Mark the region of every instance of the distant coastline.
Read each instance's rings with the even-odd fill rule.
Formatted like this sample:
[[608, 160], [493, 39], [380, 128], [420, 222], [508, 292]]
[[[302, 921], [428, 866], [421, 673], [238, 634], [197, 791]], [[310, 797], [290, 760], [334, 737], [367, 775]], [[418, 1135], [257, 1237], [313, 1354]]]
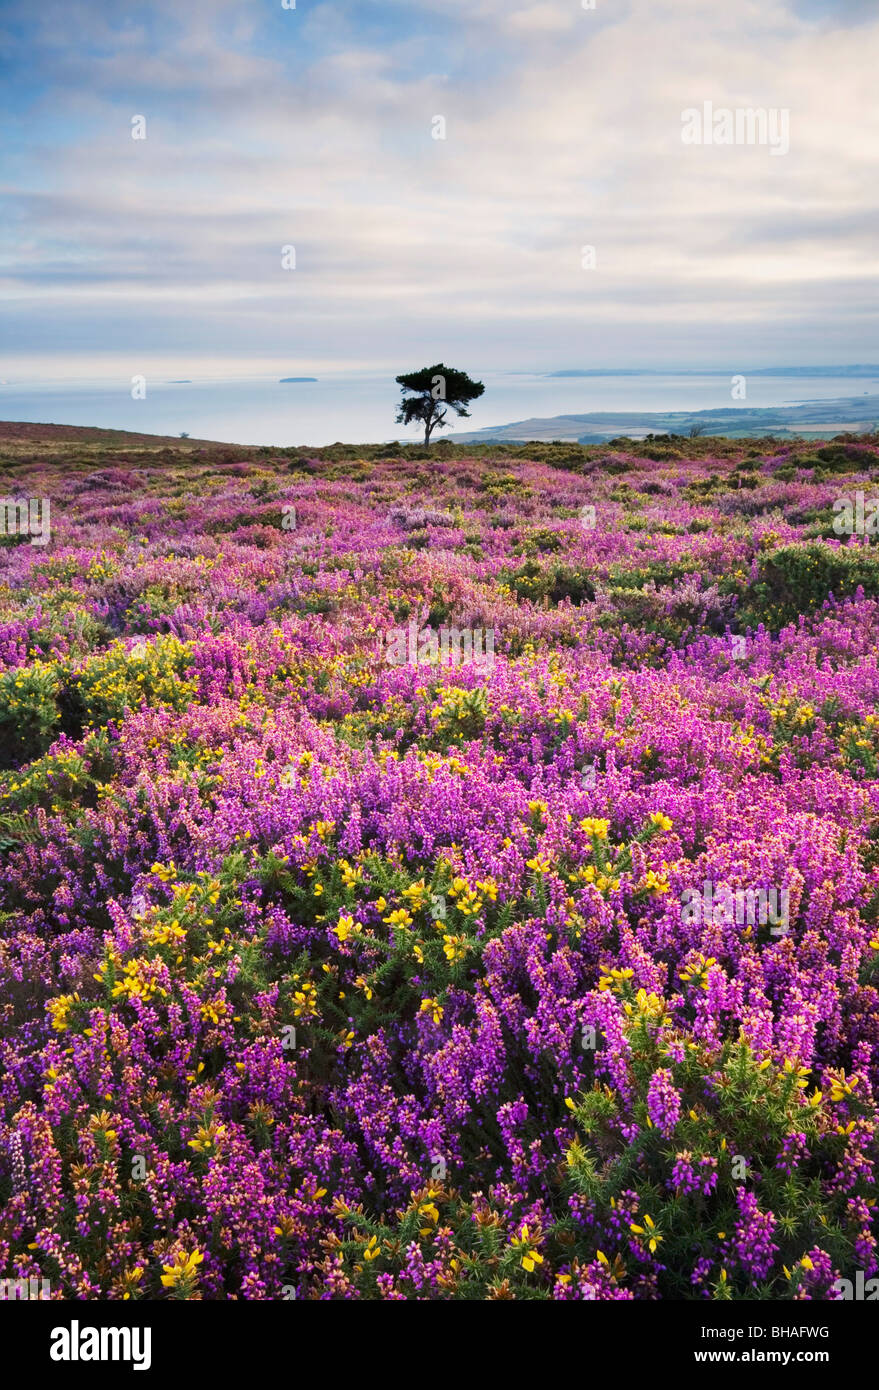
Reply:
[[319, 378], [311, 377], [290, 377], [280, 379], [279, 384], [293, 384], [317, 382]]
[[701, 434], [734, 438], [789, 437], [793, 438], [824, 437], [839, 433], [868, 433], [876, 430], [879, 419], [879, 392], [860, 396], [818, 400], [777, 407], [730, 407], [689, 411], [655, 412], [625, 411], [534, 417], [518, 422], [450, 435], [455, 443], [517, 442], [558, 440], [583, 444], [603, 443], [614, 438], [625, 437], [638, 440], [648, 434]]
[[[861, 379], [865, 378], [874, 379], [879, 378], [879, 364], [851, 364], [846, 366], [805, 366], [767, 367], [743, 370], [740, 374], [745, 377], [794, 378], [818, 378], [827, 377]], [[549, 379], [569, 379], [576, 378], [666, 376], [673, 369], [665, 368], [591, 368], [587, 369], [563, 369], [544, 374]], [[672, 374], [677, 377], [733, 377], [733, 372], [727, 369], [709, 368], [691, 369], [674, 369]]]

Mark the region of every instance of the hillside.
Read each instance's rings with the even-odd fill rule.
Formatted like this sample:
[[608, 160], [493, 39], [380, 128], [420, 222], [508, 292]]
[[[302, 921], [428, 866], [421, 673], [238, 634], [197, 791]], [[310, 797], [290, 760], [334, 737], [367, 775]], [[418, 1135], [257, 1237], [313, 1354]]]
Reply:
[[50, 1281], [53, 1298], [255, 1300], [830, 1300], [872, 1268], [879, 1078], [879, 668], [879, 555], [864, 522], [879, 491], [879, 436], [804, 443], [684, 439], [595, 447], [388, 449], [270, 450], [15, 426], [0, 445], [6, 495], [52, 504], [47, 544], [12, 528], [0, 538], [0, 1234], [9, 1272]]
[[454, 434], [456, 444], [490, 441], [560, 440], [587, 443], [605, 442], [615, 435], [641, 438], [649, 434], [688, 435], [692, 432], [738, 439], [756, 439], [768, 436], [815, 439], [844, 432], [859, 433], [875, 430], [879, 416], [879, 395], [863, 393], [857, 396], [768, 408], [743, 406], [692, 411], [656, 412], [636, 411], [598, 412], [529, 419], [511, 424]]

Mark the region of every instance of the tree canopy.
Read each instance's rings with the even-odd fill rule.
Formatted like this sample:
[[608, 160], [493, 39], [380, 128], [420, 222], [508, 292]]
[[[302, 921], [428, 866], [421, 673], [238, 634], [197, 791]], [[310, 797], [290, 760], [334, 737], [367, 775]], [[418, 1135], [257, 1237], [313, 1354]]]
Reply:
[[424, 444], [428, 447], [434, 429], [447, 427], [447, 408], [453, 409], [459, 417], [469, 417], [468, 404], [485, 392], [484, 384], [471, 379], [467, 373], [447, 367], [441, 363], [414, 372], [397, 376], [395, 381], [402, 387], [402, 398], [396, 418], [397, 423], [409, 424], [416, 420], [423, 424], [425, 431]]

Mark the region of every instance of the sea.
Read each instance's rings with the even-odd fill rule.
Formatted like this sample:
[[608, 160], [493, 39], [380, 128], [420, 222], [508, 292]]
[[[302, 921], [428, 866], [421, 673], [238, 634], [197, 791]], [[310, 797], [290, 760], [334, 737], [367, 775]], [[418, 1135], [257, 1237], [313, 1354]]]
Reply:
[[[392, 373], [322, 373], [316, 381], [282, 382], [277, 375], [241, 375], [191, 379], [149, 377], [138, 389], [130, 380], [46, 379], [11, 374], [0, 383], [0, 420], [100, 427], [243, 444], [287, 447], [418, 440], [421, 431], [394, 423], [400, 392]], [[745, 399], [733, 397], [733, 372], [623, 372], [584, 376], [556, 376], [536, 372], [478, 371], [469, 363], [470, 373], [485, 382], [485, 395], [472, 404], [470, 419], [454, 419], [453, 430], [468, 431], [498, 427], [529, 418], [606, 411], [686, 411], [727, 407], [765, 407], [876, 394], [879, 415], [879, 368], [871, 375], [830, 375], [825, 372], [745, 376]]]

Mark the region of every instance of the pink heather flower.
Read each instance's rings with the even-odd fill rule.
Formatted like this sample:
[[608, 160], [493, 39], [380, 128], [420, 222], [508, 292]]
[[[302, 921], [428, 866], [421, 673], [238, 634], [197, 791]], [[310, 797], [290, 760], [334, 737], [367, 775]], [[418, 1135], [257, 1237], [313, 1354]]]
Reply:
[[674, 1086], [671, 1074], [667, 1069], [658, 1069], [651, 1078], [648, 1089], [647, 1100], [648, 1113], [651, 1121], [664, 1137], [670, 1137], [680, 1117], [682, 1106], [681, 1098]]

